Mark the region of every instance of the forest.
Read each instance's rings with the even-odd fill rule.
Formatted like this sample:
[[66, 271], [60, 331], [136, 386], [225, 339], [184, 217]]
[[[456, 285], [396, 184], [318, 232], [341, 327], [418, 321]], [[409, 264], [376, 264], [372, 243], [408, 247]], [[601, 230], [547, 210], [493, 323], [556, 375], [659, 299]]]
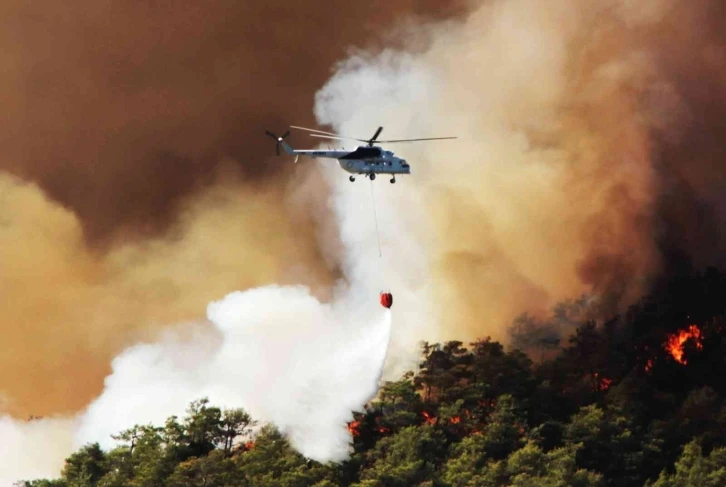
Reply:
[[521, 486], [718, 487], [726, 485], [726, 273], [713, 269], [665, 280], [626, 311], [607, 320], [578, 319], [581, 300], [560, 304], [546, 323], [524, 314], [511, 325], [511, 348], [485, 337], [469, 344], [456, 341], [439, 344], [422, 343], [420, 368], [382, 386], [376, 399], [348, 425], [353, 441], [351, 458], [340, 464], [322, 464], [302, 458], [272, 425], [260, 424], [242, 410], [222, 410], [203, 398], [191, 403], [184, 418], [170, 417], [164, 425], [140, 425], [118, 433], [114, 450], [104, 451], [96, 444], [88, 444], [67, 458], [60, 479], [21, 481], [15, 485], [26, 487], [146, 486], [150, 487], [385, 486], [468, 487]]

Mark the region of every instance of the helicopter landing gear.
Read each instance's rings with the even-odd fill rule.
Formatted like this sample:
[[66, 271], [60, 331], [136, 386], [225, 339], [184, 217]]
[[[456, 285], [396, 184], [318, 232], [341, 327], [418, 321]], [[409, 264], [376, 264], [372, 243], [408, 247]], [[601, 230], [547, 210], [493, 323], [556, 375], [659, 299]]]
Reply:
[[350, 176], [349, 179], [352, 183], [353, 182], [355, 181], [355, 177], [354, 176]]
[[391, 184], [394, 184], [396, 182], [395, 175], [390, 181]]
[[375, 180], [376, 176], [376, 174], [372, 173], [370, 175], [370, 180]]

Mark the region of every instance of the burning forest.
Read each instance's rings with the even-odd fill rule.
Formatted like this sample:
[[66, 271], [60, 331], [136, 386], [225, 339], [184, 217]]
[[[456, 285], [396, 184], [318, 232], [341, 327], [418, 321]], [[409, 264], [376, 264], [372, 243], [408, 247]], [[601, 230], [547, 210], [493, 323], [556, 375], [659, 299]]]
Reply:
[[[381, 10], [359, 3], [216, 0], [212, 2], [82, 2], [74, 7], [7, 0], [0, 10], [3, 57], [0, 177], [0, 326], [4, 347], [0, 359], [0, 485], [25, 477], [33, 487], [101, 486], [410, 485], [446, 487], [544, 485], [680, 487], [684, 478], [726, 486], [726, 231], [726, 150], [726, 4], [721, 0], [552, 0], [392, 0]], [[386, 127], [379, 149], [356, 150], [343, 138], [330, 142], [347, 155], [393, 153], [407, 168], [399, 184], [349, 180], [346, 163], [298, 162], [263, 134], [295, 123], [347, 136]], [[318, 139], [293, 134], [284, 142], [319, 153]], [[457, 136], [451, 144], [429, 143], [434, 135]]]
[[252, 433], [250, 418], [239, 424], [232, 418], [248, 418], [244, 412], [223, 414], [203, 400], [194, 404], [183, 421], [171, 417], [164, 428], [139, 428], [135, 448], [129, 446], [129, 433], [120, 434], [117, 448], [106, 454], [89, 445], [69, 458], [60, 485], [73, 485], [84, 473], [76, 465], [89, 467], [99, 481], [135, 481], [154, 458], [166, 458], [173, 472], [169, 478], [172, 482], [218, 482], [234, 478], [223, 485], [264, 485], [269, 474], [283, 484], [293, 477], [307, 485], [336, 485], [359, 486], [374, 484], [419, 485], [426, 482], [453, 487], [471, 485], [475, 478], [489, 477], [506, 486], [517, 477], [530, 485], [558, 480], [568, 485], [643, 487], [673, 486], [673, 467], [691, 475], [707, 475], [722, 481], [726, 448], [726, 391], [722, 378], [726, 370], [726, 317], [722, 296], [726, 295], [726, 274], [713, 270], [679, 279], [635, 304], [625, 314], [600, 323], [582, 322], [566, 340], [567, 345], [550, 359], [540, 363], [516, 348], [507, 350], [502, 344], [487, 338], [465, 345], [460, 341], [423, 345], [418, 369], [384, 385], [375, 400], [346, 424], [353, 441], [351, 458], [339, 464], [317, 463], [298, 454], [275, 426], [267, 425]]

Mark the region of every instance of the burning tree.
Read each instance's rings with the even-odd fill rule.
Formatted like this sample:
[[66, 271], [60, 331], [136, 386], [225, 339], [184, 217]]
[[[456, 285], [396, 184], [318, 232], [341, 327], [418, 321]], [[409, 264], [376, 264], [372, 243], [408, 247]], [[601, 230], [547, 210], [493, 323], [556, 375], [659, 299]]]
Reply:
[[679, 363], [683, 365], [687, 365], [687, 361], [684, 357], [684, 349], [686, 342], [692, 339], [697, 350], [703, 350], [702, 333], [698, 326], [694, 325], [690, 325], [685, 329], [681, 330], [669, 336], [664, 346], [667, 352]]

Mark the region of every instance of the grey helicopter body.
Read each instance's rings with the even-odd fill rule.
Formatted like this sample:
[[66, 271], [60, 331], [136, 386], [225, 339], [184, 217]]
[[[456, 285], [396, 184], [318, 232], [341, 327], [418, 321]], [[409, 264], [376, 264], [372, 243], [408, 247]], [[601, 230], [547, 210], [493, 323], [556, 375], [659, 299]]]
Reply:
[[[351, 174], [348, 179], [353, 183], [357, 174], [375, 180], [377, 174], [388, 174], [392, 176], [390, 182], [395, 183], [397, 174], [411, 174], [411, 168], [405, 159], [396, 156], [393, 152], [373, 145], [383, 128], [379, 127], [373, 137], [367, 140], [340, 136], [332, 133], [295, 126], [290, 127], [315, 132], [310, 136], [315, 137], [344, 140], [349, 139], [368, 143], [364, 146], [359, 146], [354, 150], [295, 150], [283, 140], [291, 133], [288, 131], [279, 137], [269, 131], [265, 133], [277, 141], [276, 151], [278, 156], [280, 145], [287, 154], [295, 156], [295, 163], [300, 155], [315, 158], [325, 158], [336, 159], [343, 170]], [[378, 141], [382, 143], [411, 142], [415, 141], [453, 139], [457, 137], [442, 137], [438, 138], [408, 139]]]

